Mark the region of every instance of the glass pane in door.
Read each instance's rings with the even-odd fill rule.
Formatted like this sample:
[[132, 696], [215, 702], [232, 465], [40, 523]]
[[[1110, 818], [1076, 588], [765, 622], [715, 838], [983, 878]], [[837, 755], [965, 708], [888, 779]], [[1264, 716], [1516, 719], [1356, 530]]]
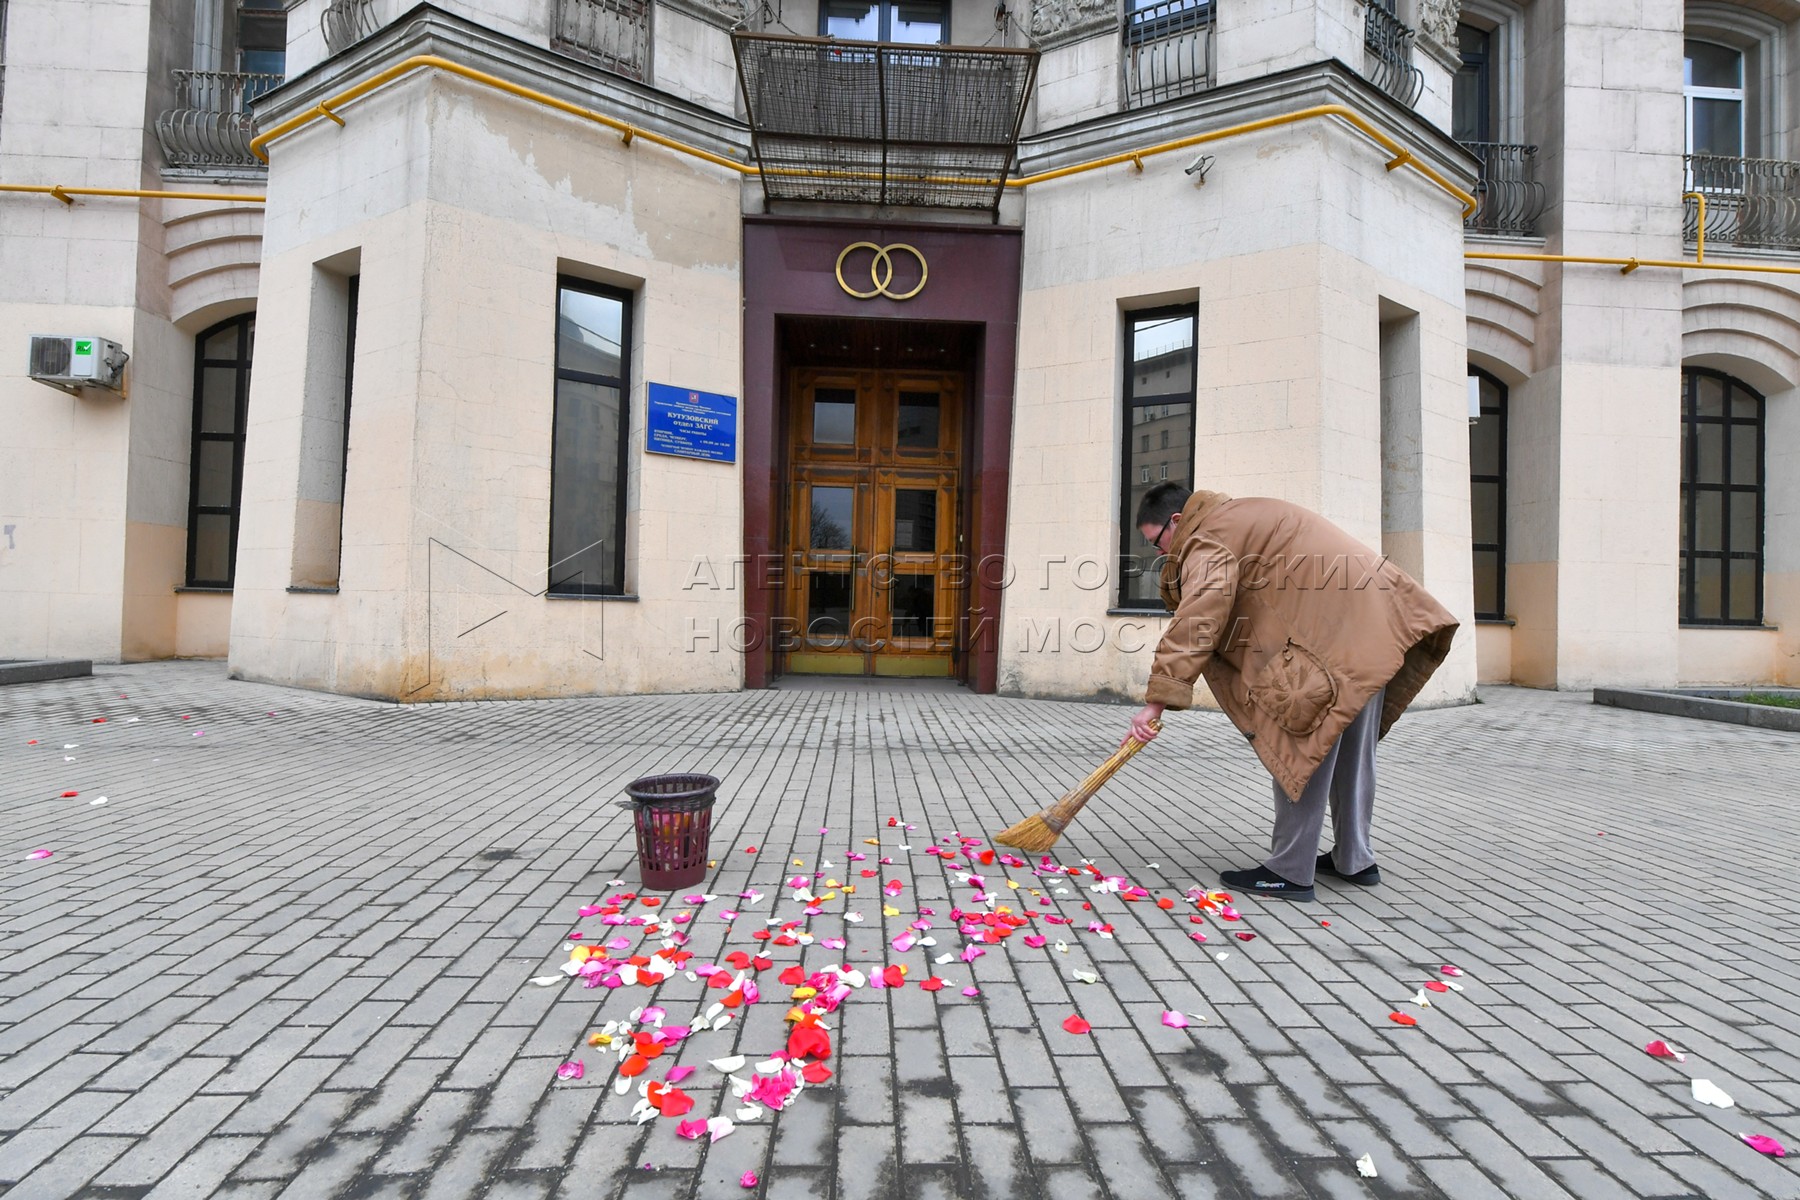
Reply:
[[928, 553], [936, 550], [937, 490], [897, 489], [894, 494], [894, 524], [892, 548], [895, 553]]
[[931, 575], [903, 575], [894, 577], [891, 595], [892, 611], [891, 633], [894, 637], [929, 638], [933, 636], [936, 578]]
[[848, 550], [853, 548], [854, 489], [848, 486], [836, 487], [816, 487], [810, 488], [811, 518], [810, 549]]
[[849, 445], [855, 442], [856, 395], [854, 389], [820, 388], [814, 392], [812, 442], [822, 444]]
[[850, 626], [853, 575], [846, 573], [814, 572], [808, 576], [808, 598], [806, 636], [809, 641], [839, 643], [847, 636]]
[[899, 399], [897, 430], [897, 447], [912, 449], [937, 449], [939, 442], [939, 424], [940, 400], [936, 392], [900, 392]]

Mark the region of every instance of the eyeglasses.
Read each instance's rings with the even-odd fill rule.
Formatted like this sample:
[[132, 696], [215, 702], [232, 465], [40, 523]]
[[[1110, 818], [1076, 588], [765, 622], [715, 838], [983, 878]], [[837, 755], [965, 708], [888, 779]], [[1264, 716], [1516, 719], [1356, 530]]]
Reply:
[[1168, 519], [1167, 517], [1155, 536], [1146, 539], [1147, 544], [1160, 551], [1159, 543], [1162, 537], [1169, 527], [1174, 518], [1172, 514]]

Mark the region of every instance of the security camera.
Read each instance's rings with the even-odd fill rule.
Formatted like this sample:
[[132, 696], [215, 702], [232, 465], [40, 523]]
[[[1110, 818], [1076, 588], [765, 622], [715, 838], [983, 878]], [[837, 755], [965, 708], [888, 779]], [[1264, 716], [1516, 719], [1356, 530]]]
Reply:
[[1206, 154], [1199, 154], [1184, 170], [1185, 174], [1190, 176], [1199, 175], [1199, 183], [1204, 184], [1207, 172], [1214, 162], [1213, 156]]

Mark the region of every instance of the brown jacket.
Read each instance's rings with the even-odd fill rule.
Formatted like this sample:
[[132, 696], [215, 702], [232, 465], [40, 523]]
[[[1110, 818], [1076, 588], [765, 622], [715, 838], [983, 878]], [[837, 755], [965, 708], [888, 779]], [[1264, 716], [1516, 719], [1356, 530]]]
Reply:
[[1386, 689], [1379, 735], [1384, 736], [1448, 653], [1457, 625], [1455, 618], [1407, 574], [1327, 520], [1300, 506], [1270, 498], [1233, 499], [1221, 493], [1196, 491], [1180, 513], [1161, 581], [1163, 601], [1175, 614], [1157, 648], [1145, 700], [1174, 709], [1191, 707], [1193, 684], [1203, 675], [1216, 699], [1290, 798], [1297, 799], [1335, 741], [1380, 687]]

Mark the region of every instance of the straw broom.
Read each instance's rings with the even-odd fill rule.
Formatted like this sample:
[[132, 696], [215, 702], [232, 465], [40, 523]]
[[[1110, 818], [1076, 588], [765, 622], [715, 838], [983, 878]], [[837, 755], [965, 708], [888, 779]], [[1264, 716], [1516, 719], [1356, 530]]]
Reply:
[[[1146, 744], [1133, 737], [1127, 739], [1113, 754], [1078, 785], [1050, 807], [1011, 826], [994, 837], [996, 843], [1035, 854], [1048, 852], [1073, 819], [1106, 782]], [[1161, 731], [1161, 720], [1151, 721], [1152, 728]]]

